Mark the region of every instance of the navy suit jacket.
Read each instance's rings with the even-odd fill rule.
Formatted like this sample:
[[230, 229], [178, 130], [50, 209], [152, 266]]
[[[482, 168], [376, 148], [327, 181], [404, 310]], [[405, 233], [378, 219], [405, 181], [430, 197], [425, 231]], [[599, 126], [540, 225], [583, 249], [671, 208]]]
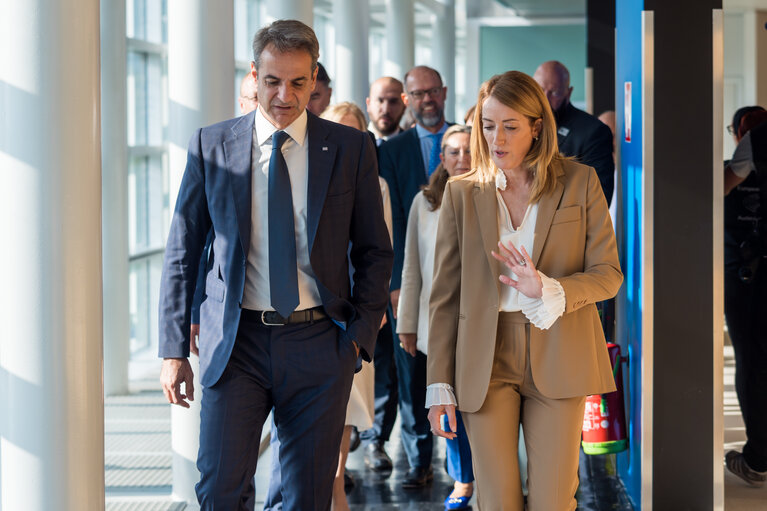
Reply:
[[394, 263], [390, 289], [395, 290], [400, 289], [403, 264], [408, 214], [414, 197], [428, 181], [425, 169], [417, 129], [413, 127], [393, 137], [379, 146], [379, 167], [381, 176], [386, 180], [389, 186], [392, 210], [393, 232]]
[[[613, 157], [613, 136], [609, 127], [590, 114], [576, 108], [569, 102], [556, 113], [556, 119], [558, 130], [558, 144], [560, 152], [565, 155], [574, 157], [579, 162], [595, 169], [608, 205], [611, 203], [614, 185], [614, 177], [615, 165]], [[563, 135], [563, 127], [568, 132]]]
[[[199, 264], [208, 232], [213, 229], [212, 253], [205, 277], [205, 296], [200, 309], [200, 357], [202, 386], [211, 386], [218, 381], [230, 357], [239, 325], [251, 228], [252, 186], [251, 161], [254, 117], [253, 113], [197, 130], [189, 143], [188, 158], [166, 247], [161, 284], [159, 320], [160, 334], [159, 357], [188, 357], [191, 308]], [[308, 159], [307, 232], [311, 265], [325, 312], [337, 322], [346, 324], [341, 338], [359, 343], [363, 359], [370, 361], [381, 319], [388, 302], [388, 285], [393, 257], [388, 233], [384, 220], [374, 147], [367, 134], [317, 117], [307, 112]], [[350, 259], [355, 268], [353, 295], [351, 290], [347, 252], [351, 242]]]

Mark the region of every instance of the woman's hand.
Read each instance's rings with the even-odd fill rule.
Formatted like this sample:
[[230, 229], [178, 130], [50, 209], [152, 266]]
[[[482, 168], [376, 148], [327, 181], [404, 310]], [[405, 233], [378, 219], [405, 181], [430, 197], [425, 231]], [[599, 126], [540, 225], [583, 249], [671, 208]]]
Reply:
[[413, 357], [416, 357], [417, 351], [417, 335], [414, 333], [404, 333], [399, 335], [400, 343], [400, 347], [409, 354]]
[[[438, 436], [448, 439], [455, 439], [457, 436], [455, 432], [457, 429], [457, 424], [454, 405], [434, 405], [429, 408], [428, 417], [431, 427], [431, 431]], [[441, 424], [441, 415], [447, 415], [450, 432], [444, 431]]]
[[543, 285], [540, 277], [534, 265], [532, 260], [524, 247], [522, 247], [522, 252], [518, 251], [511, 242], [506, 247], [500, 240], [498, 244], [500, 253], [491, 252], [492, 256], [507, 266], [519, 278], [516, 281], [505, 275], [500, 275], [499, 281], [516, 289], [522, 294], [530, 298], [540, 298], [542, 294]]

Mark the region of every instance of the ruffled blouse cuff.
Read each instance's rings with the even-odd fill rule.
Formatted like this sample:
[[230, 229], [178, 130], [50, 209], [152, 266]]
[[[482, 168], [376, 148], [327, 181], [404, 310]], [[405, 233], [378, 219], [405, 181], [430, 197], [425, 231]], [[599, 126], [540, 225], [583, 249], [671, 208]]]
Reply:
[[429, 408], [436, 405], [452, 405], [457, 406], [457, 401], [455, 397], [454, 391], [451, 385], [444, 383], [435, 383], [427, 386], [426, 393], [425, 407]]
[[519, 292], [519, 304], [523, 313], [533, 325], [540, 329], [545, 330], [551, 327], [554, 323], [565, 311], [566, 303], [564, 290], [560, 283], [556, 280], [547, 276], [539, 271], [539, 275], [543, 284], [542, 295], [540, 298], [529, 298]]

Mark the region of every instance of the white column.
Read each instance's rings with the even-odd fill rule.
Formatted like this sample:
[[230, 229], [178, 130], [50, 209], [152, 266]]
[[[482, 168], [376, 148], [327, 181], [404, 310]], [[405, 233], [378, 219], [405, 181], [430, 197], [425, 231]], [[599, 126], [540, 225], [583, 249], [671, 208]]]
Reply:
[[415, 14], [413, 0], [386, 0], [386, 58], [384, 68], [384, 74], [402, 80], [406, 72], [414, 66], [415, 46]]
[[313, 26], [314, 17], [313, 12], [314, 0], [266, 0], [266, 10], [267, 22], [270, 23], [279, 19], [295, 19], [301, 21], [309, 26]]
[[128, 392], [130, 345], [128, 207], [127, 194], [128, 184], [127, 125], [126, 121], [127, 85], [125, 77], [126, 63], [126, 11], [125, 0], [101, 0], [101, 73], [102, 101], [101, 107], [102, 131], [102, 216], [103, 270], [104, 386], [105, 395], [123, 394]]
[[456, 36], [455, 13], [455, 0], [441, 0], [444, 7], [441, 13], [432, 16], [432, 55], [433, 65], [440, 73], [444, 83], [448, 88], [447, 100], [445, 104], [445, 118], [452, 122], [456, 121], [455, 116], [455, 89], [456, 85], [455, 72], [456, 47], [455, 42]]
[[[235, 75], [234, 64], [233, 21], [234, 17], [233, 0], [208, 1], [204, 0], [168, 0], [168, 79], [170, 110], [169, 127], [169, 151], [171, 212], [174, 208], [176, 197], [185, 166], [188, 141], [196, 129], [233, 117]], [[197, 357], [193, 355], [189, 358], [195, 372], [195, 400], [189, 410], [172, 405], [173, 491], [174, 497], [192, 503], [197, 502], [193, 486], [200, 480], [196, 465], [198, 447], [200, 402], [202, 391], [199, 381], [199, 366]]]
[[365, 111], [365, 102], [369, 89], [369, 0], [333, 0], [333, 21], [335, 28], [335, 75], [333, 85], [336, 101], [352, 101]]
[[82, 510], [104, 510], [104, 445], [102, 368], [101, 191], [99, 45], [99, 0], [58, 1], [52, 0], [27, 0], [0, 2], [0, 138], [0, 229], [5, 243], [0, 253], [4, 289], [0, 312], [0, 496], [0, 508], [5, 511]]

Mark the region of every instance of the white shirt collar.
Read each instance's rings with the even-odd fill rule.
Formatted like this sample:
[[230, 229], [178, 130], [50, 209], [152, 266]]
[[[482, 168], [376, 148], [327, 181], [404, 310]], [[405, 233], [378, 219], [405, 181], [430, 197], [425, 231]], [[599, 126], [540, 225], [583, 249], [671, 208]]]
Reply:
[[[255, 116], [255, 125], [257, 140], [259, 147], [268, 141], [277, 129], [264, 115], [260, 103]], [[283, 130], [289, 135], [292, 140], [296, 142], [299, 146], [303, 146], [306, 138], [307, 124], [307, 114], [305, 109], [292, 123]]]

